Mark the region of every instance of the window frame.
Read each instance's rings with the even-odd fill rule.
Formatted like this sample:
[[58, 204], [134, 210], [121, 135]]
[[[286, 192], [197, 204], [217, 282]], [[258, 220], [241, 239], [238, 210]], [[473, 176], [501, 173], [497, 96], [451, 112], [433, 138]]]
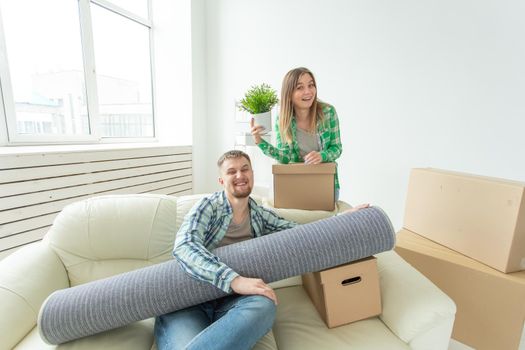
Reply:
[[[9, 67], [7, 59], [7, 50], [3, 27], [2, 13], [0, 8], [0, 119], [0, 145], [21, 145], [55, 144], [114, 143], [139, 142], [157, 142], [157, 129], [155, 113], [155, 106], [156, 100], [155, 96], [154, 53], [153, 40], [152, 7], [151, 0], [147, 0], [148, 12], [148, 18], [144, 18], [114, 4], [107, 0], [78, 0], [78, 11], [80, 27], [80, 34], [87, 103], [87, 109], [90, 133], [83, 135], [59, 134], [18, 134], [16, 126], [16, 112]], [[101, 137], [98, 129], [99, 121], [99, 108], [93, 35], [91, 12], [91, 6], [99, 6], [147, 28], [149, 41], [150, 73], [153, 133], [152, 137]]]

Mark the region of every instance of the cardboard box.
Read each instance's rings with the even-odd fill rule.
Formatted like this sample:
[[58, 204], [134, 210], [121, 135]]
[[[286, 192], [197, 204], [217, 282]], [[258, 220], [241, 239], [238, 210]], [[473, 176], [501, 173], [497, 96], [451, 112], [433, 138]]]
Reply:
[[496, 270], [417, 234], [406, 230], [401, 230], [397, 235], [395, 251], [413, 266], [426, 276], [444, 292], [453, 299], [457, 306], [457, 310], [452, 337], [461, 342], [478, 350], [509, 349], [518, 349], [525, 319], [525, 271], [506, 274]]
[[352, 263], [321, 271], [302, 275], [303, 286], [316, 308], [328, 327], [331, 328], [381, 314], [382, 309], [376, 258], [370, 257]]
[[324, 163], [313, 165], [308, 165], [301, 163], [294, 163], [292, 164], [274, 164], [272, 168], [274, 179], [274, 207], [279, 208], [288, 208], [312, 210], [320, 210], [333, 211], [335, 208], [334, 191], [334, 178], [336, 167], [336, 163]]
[[502, 272], [513, 272], [525, 269], [525, 183], [520, 182], [427, 168], [427, 169], [412, 169], [409, 183], [404, 222], [404, 228], [421, 235], [488, 265]]

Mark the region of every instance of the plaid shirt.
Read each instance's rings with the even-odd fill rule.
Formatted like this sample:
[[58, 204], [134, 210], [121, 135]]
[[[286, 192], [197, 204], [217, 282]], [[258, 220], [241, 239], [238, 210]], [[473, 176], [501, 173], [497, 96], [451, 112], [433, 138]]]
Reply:
[[[318, 141], [320, 146], [320, 154], [322, 158], [322, 162], [334, 162], [338, 159], [342, 152], [342, 146], [340, 138], [340, 131], [338, 118], [335, 107], [324, 103], [323, 110], [325, 117], [322, 122], [319, 122], [317, 126]], [[296, 134], [297, 127], [295, 118], [292, 118], [291, 124], [292, 138], [292, 145], [282, 141], [279, 129], [279, 118], [277, 118], [275, 129], [277, 143], [276, 147], [272, 145], [263, 139], [258, 145], [265, 155], [269, 156], [275, 159], [280, 163], [285, 164], [292, 162], [305, 162], [301, 156]], [[335, 188], [339, 190], [340, 186], [336, 169], [335, 180]]]
[[[176, 236], [173, 254], [183, 269], [192, 276], [200, 280], [211, 283], [220, 289], [228, 293], [232, 291], [230, 286], [233, 279], [240, 275], [222, 262], [210, 251], [218, 246], [227, 231], [233, 216], [233, 210], [223, 190], [204, 198], [194, 205], [185, 218]], [[253, 238], [294, 227], [296, 223], [283, 219], [270, 210], [258, 205], [253, 199], [249, 198], [250, 215]]]

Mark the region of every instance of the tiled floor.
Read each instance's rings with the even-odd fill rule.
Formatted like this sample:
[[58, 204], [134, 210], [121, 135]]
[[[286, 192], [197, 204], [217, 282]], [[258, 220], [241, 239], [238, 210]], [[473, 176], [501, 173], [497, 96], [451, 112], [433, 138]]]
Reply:
[[[452, 339], [449, 346], [449, 350], [472, 350], [474, 349], [466, 345], [456, 341]], [[518, 350], [525, 350], [525, 329], [524, 327], [522, 334], [520, 345]]]

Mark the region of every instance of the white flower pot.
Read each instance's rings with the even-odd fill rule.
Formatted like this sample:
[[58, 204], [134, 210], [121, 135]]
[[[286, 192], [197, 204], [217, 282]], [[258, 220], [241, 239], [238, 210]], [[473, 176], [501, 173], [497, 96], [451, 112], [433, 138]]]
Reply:
[[271, 131], [272, 129], [271, 111], [266, 112], [252, 115], [254, 119], [255, 125], [260, 125], [264, 127], [264, 132], [263, 130], [262, 134], [265, 134]]

